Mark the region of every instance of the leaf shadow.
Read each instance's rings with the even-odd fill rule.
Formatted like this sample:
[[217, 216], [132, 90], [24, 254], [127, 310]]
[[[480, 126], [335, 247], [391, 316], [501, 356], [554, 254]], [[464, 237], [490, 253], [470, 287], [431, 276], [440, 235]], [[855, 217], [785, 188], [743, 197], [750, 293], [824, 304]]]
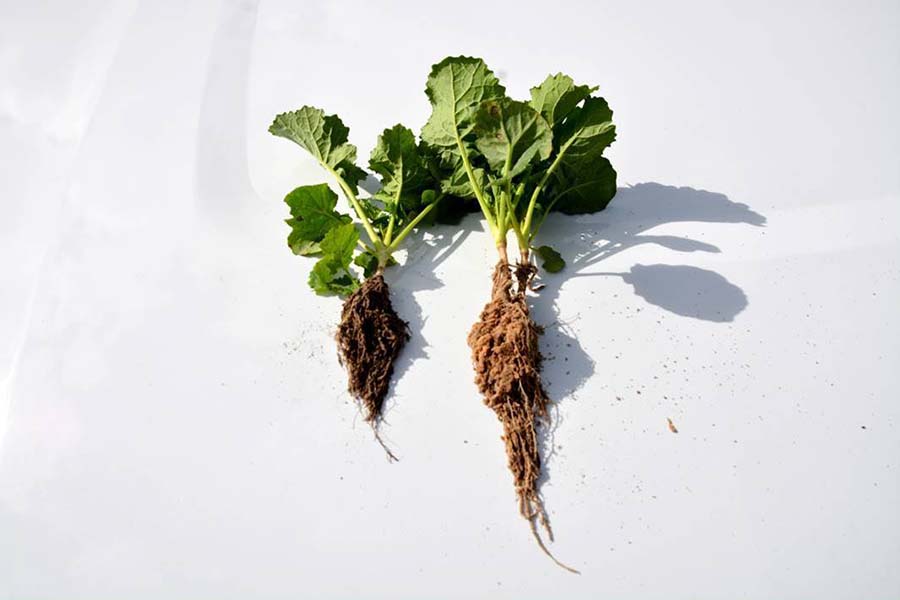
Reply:
[[[616, 197], [604, 212], [579, 216], [551, 215], [541, 232], [541, 238], [561, 253], [569, 264], [559, 274], [545, 274], [539, 281], [543, 286], [530, 302], [533, 319], [546, 328], [541, 340], [541, 350], [545, 357], [542, 372], [548, 394], [553, 400], [551, 426], [540, 428], [542, 455], [546, 461], [555, 453], [555, 431], [563, 422], [558, 410], [558, 402], [575, 394], [594, 373], [595, 363], [581, 344], [572, 325], [580, 318], [580, 314], [562, 315], [558, 301], [561, 290], [567, 281], [581, 277], [621, 277], [642, 300], [679, 316], [718, 323], [730, 322], [750, 304], [746, 293], [719, 273], [689, 265], [651, 264], [635, 263], [626, 273], [598, 272], [594, 267], [611, 257], [643, 244], [655, 244], [676, 253], [721, 253], [720, 248], [704, 241], [685, 237], [647, 233], [654, 228], [671, 223], [688, 222], [735, 224], [764, 227], [767, 219], [745, 204], [733, 202], [723, 194], [687, 187], [679, 187], [650, 182], [619, 189]], [[549, 480], [548, 469], [543, 469], [539, 485]]]
[[[412, 294], [417, 291], [434, 290], [443, 287], [443, 281], [435, 275], [436, 269], [475, 231], [481, 229], [481, 221], [475, 218], [466, 217], [457, 225], [437, 225], [427, 229], [423, 236], [410, 236], [406, 245], [405, 265], [415, 264], [415, 268], [386, 269], [385, 277], [391, 289], [391, 298], [395, 309], [400, 317], [408, 322], [411, 337], [394, 363], [393, 383], [397, 383], [417, 360], [428, 358], [428, 340], [421, 334], [427, 317], [423, 316], [421, 307]], [[393, 404], [393, 392], [387, 399], [386, 414]]]

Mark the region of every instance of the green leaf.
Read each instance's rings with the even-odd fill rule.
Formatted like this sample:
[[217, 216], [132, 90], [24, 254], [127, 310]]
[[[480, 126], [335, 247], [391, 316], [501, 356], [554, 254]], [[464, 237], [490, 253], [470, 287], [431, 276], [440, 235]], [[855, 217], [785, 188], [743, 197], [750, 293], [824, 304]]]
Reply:
[[403, 190], [414, 191], [423, 183], [427, 174], [418, 150], [415, 137], [412, 131], [399, 124], [386, 130], [379, 136], [375, 147], [370, 156], [369, 165], [372, 170], [381, 176], [382, 186], [382, 192], [394, 197], [398, 192]]
[[498, 177], [513, 177], [524, 171], [534, 160], [546, 160], [552, 152], [552, 132], [548, 123], [536, 110], [526, 103], [503, 98], [498, 100], [490, 100], [483, 103], [476, 116], [476, 145]]
[[567, 166], [562, 168], [552, 194], [557, 201], [554, 205], [554, 210], [568, 214], [579, 214], [592, 213], [605, 209], [617, 192], [617, 174], [607, 159], [602, 156], [590, 162], [579, 163], [572, 167]]
[[[445, 194], [459, 198], [474, 199], [476, 195], [472, 188], [461, 157], [455, 148], [437, 149], [422, 143], [423, 156], [433, 178], [439, 182], [440, 190]], [[481, 187], [484, 188], [485, 178], [484, 170], [476, 167], [473, 171], [476, 182], [480, 182]]]
[[347, 142], [349, 130], [336, 115], [325, 115], [324, 111], [315, 107], [305, 106], [298, 110], [277, 115], [269, 129], [269, 133], [293, 141], [308, 151], [325, 167], [338, 172], [353, 189], [365, 176], [365, 172], [355, 165], [357, 151], [355, 146]]
[[600, 157], [604, 150], [615, 140], [616, 134], [615, 126], [612, 122], [612, 112], [605, 100], [601, 98], [591, 97], [586, 100], [582, 106], [572, 111], [560, 130], [560, 146], [564, 149], [563, 162], [570, 165], [589, 162]]
[[337, 201], [337, 195], [325, 184], [318, 184], [298, 187], [289, 193], [284, 199], [290, 208], [292, 218], [285, 221], [291, 226], [292, 230], [288, 237], [288, 244], [295, 254], [307, 255], [319, 252], [318, 244], [332, 228], [342, 224], [351, 222], [351, 216], [334, 211]]
[[603, 98], [591, 97], [586, 100], [582, 106], [573, 110], [565, 120], [559, 131], [561, 159], [560, 166], [555, 174], [556, 181], [549, 195], [553, 204], [553, 209], [568, 214], [594, 213], [605, 208], [616, 194], [616, 173], [607, 159], [601, 156], [605, 149], [615, 140], [616, 132], [612, 119], [612, 112]]
[[459, 56], [461, 57], [449, 57], [434, 65], [426, 83], [426, 93], [432, 106], [432, 113], [421, 133], [422, 140], [435, 147], [455, 147], [472, 129], [474, 115], [484, 101], [504, 97], [505, 89], [481, 59]]
[[321, 259], [314, 265], [309, 277], [309, 284], [318, 294], [328, 294], [332, 293], [344, 296], [354, 291], [359, 285], [358, 280], [349, 270], [353, 252], [359, 239], [359, 233], [353, 223], [347, 223], [331, 228], [319, 244], [323, 255]]
[[531, 106], [536, 110], [555, 128], [583, 100], [599, 88], [582, 85], [576, 86], [572, 78], [561, 73], [549, 76], [538, 86], [531, 88]]
[[549, 246], [544, 245], [533, 249], [543, 259], [542, 268], [548, 272], [553, 273], [558, 272], [564, 268], [565, 262], [561, 255], [556, 250]]
[[[294, 254], [302, 256], [314, 256], [321, 253], [321, 249], [317, 241], [307, 240], [299, 236], [293, 229], [288, 237], [288, 244]], [[294, 219], [286, 219], [285, 222], [292, 226], [297, 221]]]
[[378, 260], [376, 256], [369, 252], [362, 252], [354, 258], [353, 263], [363, 268], [363, 273], [365, 278], [369, 278], [376, 272], [378, 265]]
[[331, 256], [338, 260], [343, 265], [349, 266], [353, 252], [359, 239], [359, 233], [353, 223], [346, 223], [332, 229], [328, 232], [320, 243], [321, 250], [327, 256]]
[[335, 294], [343, 297], [349, 295], [359, 287], [357, 279], [346, 269], [327, 258], [322, 258], [313, 267], [308, 280], [310, 287], [320, 295], [326, 295]]

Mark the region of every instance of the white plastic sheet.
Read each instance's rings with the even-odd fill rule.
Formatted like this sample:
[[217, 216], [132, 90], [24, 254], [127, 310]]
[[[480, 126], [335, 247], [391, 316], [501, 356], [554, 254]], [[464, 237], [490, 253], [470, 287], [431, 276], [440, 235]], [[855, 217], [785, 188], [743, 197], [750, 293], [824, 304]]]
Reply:
[[[900, 153], [898, 11], [895, 4], [652, 3], [633, 6], [586, 3], [305, 3], [274, 1], [7, 3], [0, 9], [0, 285], [0, 598], [498, 598], [891, 597], [900, 595], [898, 440]], [[542, 340], [548, 390], [556, 402], [543, 490], [557, 536], [554, 552], [584, 572], [579, 578], [559, 570], [538, 551], [517, 511], [496, 420], [475, 391], [464, 337], [489, 293], [492, 244], [474, 215], [457, 228], [436, 228], [409, 249], [405, 268], [389, 274], [396, 306], [416, 332], [400, 361], [383, 431], [402, 461], [389, 465], [348, 398], [331, 338], [340, 302], [315, 296], [304, 284], [309, 264], [286, 249], [283, 196], [292, 186], [326, 179], [301, 151], [265, 132], [274, 113], [312, 103], [342, 116], [365, 156], [379, 131], [399, 121], [417, 129], [429, 114], [423, 84], [432, 62], [459, 53], [483, 56], [519, 98], [548, 73], [564, 70], [581, 82], [597, 83], [616, 112], [619, 137], [610, 155], [623, 187], [607, 212], [551, 219], [541, 235], [570, 261], [533, 300], [534, 315], [548, 329]]]

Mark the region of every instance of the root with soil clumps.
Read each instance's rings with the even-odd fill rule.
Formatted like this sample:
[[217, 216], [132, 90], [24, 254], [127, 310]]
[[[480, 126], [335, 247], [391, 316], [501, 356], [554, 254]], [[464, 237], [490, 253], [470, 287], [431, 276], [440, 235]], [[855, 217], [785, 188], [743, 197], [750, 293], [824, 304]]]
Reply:
[[521, 515], [529, 521], [533, 535], [543, 551], [560, 566], [572, 572], [579, 573], [558, 561], [547, 549], [538, 533], [537, 522], [543, 527], [552, 542], [553, 537], [548, 518], [538, 491], [541, 463], [536, 427], [542, 421], [546, 422], [549, 400], [540, 378], [541, 357], [538, 346], [538, 337], [543, 331], [530, 317], [526, 294], [537, 269], [529, 262], [521, 262], [515, 266], [516, 290], [513, 289], [513, 275], [507, 262], [502, 260], [496, 265], [493, 276], [492, 299], [484, 308], [477, 323], [471, 329], [468, 338], [476, 373], [476, 383], [487, 405], [496, 413], [503, 426], [509, 468], [513, 475]]
[[397, 460], [381, 439], [377, 430], [383, 404], [391, 382], [394, 361], [410, 337], [407, 323], [398, 316], [391, 303], [389, 289], [380, 272], [368, 279], [346, 299], [342, 308], [341, 321], [336, 334], [339, 350], [339, 360], [348, 372], [348, 391], [362, 404], [365, 419], [372, 427], [377, 441], [382, 445], [390, 459]]

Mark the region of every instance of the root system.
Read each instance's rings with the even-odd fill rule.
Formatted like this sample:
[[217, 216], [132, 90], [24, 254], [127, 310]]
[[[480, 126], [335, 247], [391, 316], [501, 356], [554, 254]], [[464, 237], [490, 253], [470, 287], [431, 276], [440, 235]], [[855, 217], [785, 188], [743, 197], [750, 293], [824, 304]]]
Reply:
[[366, 421], [371, 424], [377, 439], [391, 459], [397, 460], [378, 435], [377, 427], [381, 417], [384, 400], [388, 392], [393, 372], [393, 363], [410, 337], [407, 323], [398, 316], [391, 303], [389, 289], [382, 276], [379, 272], [367, 280], [347, 298], [343, 306], [340, 324], [336, 336], [339, 348], [339, 357], [348, 374], [348, 390], [361, 403]]
[[493, 276], [492, 299], [484, 308], [468, 337], [476, 373], [476, 384], [483, 395], [485, 404], [493, 410], [502, 424], [509, 468], [513, 475], [521, 515], [528, 520], [537, 543], [560, 566], [572, 572], [578, 572], [556, 560], [547, 549], [536, 530], [539, 522], [552, 542], [553, 535], [538, 489], [541, 465], [537, 426], [547, 420], [549, 399], [542, 385], [540, 374], [541, 360], [537, 339], [543, 330], [531, 319], [525, 295], [537, 269], [527, 261], [515, 266], [515, 290], [512, 272], [507, 262], [501, 260], [495, 268]]

